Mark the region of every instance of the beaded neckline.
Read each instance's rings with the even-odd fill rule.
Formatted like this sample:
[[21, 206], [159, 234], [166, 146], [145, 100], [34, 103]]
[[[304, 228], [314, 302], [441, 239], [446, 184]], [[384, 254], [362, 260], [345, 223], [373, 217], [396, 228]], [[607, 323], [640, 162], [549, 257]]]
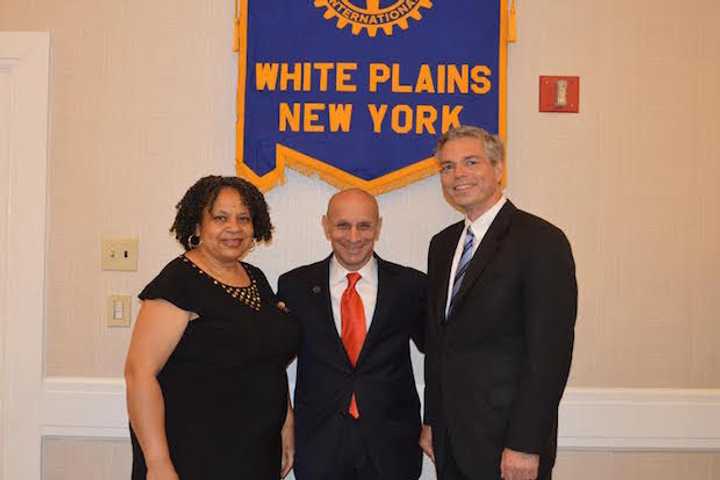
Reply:
[[239, 287], [226, 284], [214, 278], [206, 272], [184, 255], [181, 255], [181, 259], [192, 267], [199, 274], [209, 279], [214, 284], [223, 289], [226, 293], [240, 302], [259, 312], [261, 305], [261, 299], [255, 278], [251, 274], [249, 269], [245, 269], [250, 279], [250, 285], [243, 287]]

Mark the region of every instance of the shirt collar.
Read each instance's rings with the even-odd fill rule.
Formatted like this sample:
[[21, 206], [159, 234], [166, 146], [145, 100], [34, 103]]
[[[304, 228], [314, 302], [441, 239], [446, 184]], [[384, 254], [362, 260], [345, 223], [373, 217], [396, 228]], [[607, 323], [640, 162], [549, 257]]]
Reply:
[[[347, 274], [351, 272], [340, 264], [334, 255], [330, 259], [329, 278], [329, 282], [330, 286], [336, 285], [340, 283], [347, 284]], [[373, 254], [365, 265], [357, 271], [361, 276], [361, 281], [366, 281], [374, 285], [377, 281], [377, 261]]]
[[508, 200], [503, 194], [497, 202], [474, 221], [470, 221], [469, 218], [465, 217], [465, 227], [470, 226], [473, 232], [476, 237], [487, 230], [492, 222], [506, 202]]

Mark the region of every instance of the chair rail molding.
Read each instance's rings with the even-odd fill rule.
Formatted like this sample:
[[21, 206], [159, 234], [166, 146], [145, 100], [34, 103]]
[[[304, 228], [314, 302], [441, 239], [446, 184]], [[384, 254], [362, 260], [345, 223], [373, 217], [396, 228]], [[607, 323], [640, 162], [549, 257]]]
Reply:
[[[660, 450], [677, 451], [720, 450], [720, 389], [703, 390], [692, 389], [568, 388], [560, 407], [559, 448], [564, 449], [616, 450]], [[42, 402], [43, 420], [42, 433], [48, 436], [77, 437], [128, 438], [128, 432], [123, 379], [117, 378], [93, 378], [47, 377], [44, 384]], [[422, 385], [418, 385], [418, 390], [422, 392]]]

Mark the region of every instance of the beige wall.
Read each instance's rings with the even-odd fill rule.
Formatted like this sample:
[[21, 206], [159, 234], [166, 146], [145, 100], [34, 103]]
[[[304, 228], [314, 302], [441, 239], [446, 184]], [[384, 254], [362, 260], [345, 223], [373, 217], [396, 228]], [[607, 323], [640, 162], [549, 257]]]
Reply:
[[720, 477], [720, 453], [673, 453], [651, 452], [561, 452], [558, 457], [558, 461], [552, 477], [556, 480], [633, 480], [644, 479], [665, 480], [715, 480]]
[[132, 457], [129, 441], [111, 440], [98, 440], [90, 441], [81, 439], [49, 438], [43, 442], [43, 452], [45, 459], [43, 480], [68, 480], [76, 478], [87, 480], [128, 480], [130, 476]]
[[[720, 114], [720, 35], [716, 26], [720, 5], [716, 0], [697, 0], [683, 7], [676, 1], [518, 0], [519, 43], [510, 46], [508, 91], [509, 195], [519, 206], [544, 216], [565, 229], [575, 250], [580, 288], [580, 311], [571, 383], [576, 386], [719, 388], [720, 288]], [[40, 30], [52, 32], [47, 353], [47, 374], [75, 376], [120, 376], [129, 330], [103, 328], [105, 298], [108, 293], [135, 293], [179, 250], [167, 233], [176, 201], [188, 185], [204, 173], [233, 173], [235, 57], [230, 50], [232, 0], [72, 0], [1, 0], [0, 30]], [[327, 249], [317, 222], [332, 188], [291, 172], [286, 185], [268, 194], [278, 236], [271, 249], [258, 249], [249, 260], [263, 267], [271, 280], [287, 268], [322, 257]], [[386, 257], [424, 269], [426, 243], [432, 234], [457, 217], [443, 202], [435, 178], [380, 197], [385, 223], [379, 250]], [[660, 455], [655, 463], [652, 455], [568, 453], [560, 459], [561, 478], [579, 478], [574, 472], [587, 463], [614, 473], [624, 465], [674, 465], [661, 471], [682, 468], [718, 471], [718, 458], [711, 455]], [[577, 115], [537, 114], [537, 77], [541, 74], [577, 74], [581, 76], [581, 113]], [[140, 265], [137, 273], [100, 272], [98, 239], [102, 236], [140, 236]], [[49, 473], [68, 456], [54, 453], [63, 442], [48, 444]], [[70, 449], [116, 449], [108, 444], [91, 447], [68, 440]]]
[[[580, 288], [580, 312], [572, 384], [579, 386], [686, 387], [720, 387], [720, 351], [716, 348], [720, 327], [717, 321], [720, 305], [720, 225], [720, 135], [720, 91], [720, 34], [713, 24], [720, 14], [720, 4], [712, 0], [694, 1], [680, 9], [680, 3], [668, 1], [521, 1], [520, 44], [511, 47], [509, 93], [510, 186], [514, 199], [561, 222], [572, 240], [578, 265]], [[546, 115], [536, 113], [537, 74], [579, 74], [581, 78], [581, 115]]]
[[[518, 205], [547, 217], [566, 229], [575, 249], [581, 293], [577, 347], [571, 383], [578, 386], [720, 387], [720, 351], [713, 346], [720, 333], [717, 313], [720, 309], [720, 232], [720, 162], [720, 117], [715, 113], [720, 105], [720, 37], [714, 22], [720, 13], [718, 1], [702, 0], [682, 11], [671, 1], [519, 1], [519, 42], [509, 48], [509, 194]], [[136, 293], [178, 249], [167, 233], [176, 200], [193, 180], [208, 172], [233, 173], [234, 56], [230, 51], [232, 1], [35, 1], [6, 0], [0, 4], [0, 29], [52, 31], [49, 278], [47, 370], [52, 375], [119, 376], [129, 331], [103, 328], [105, 297], [110, 292]], [[287, 184], [268, 195], [278, 229], [274, 246], [251, 257], [274, 279], [281, 271], [325, 254], [326, 248], [317, 223], [331, 187], [292, 173]], [[423, 268], [427, 239], [455, 217], [439, 195], [436, 178], [380, 197], [386, 224], [379, 252], [391, 258]], [[537, 114], [537, 76], [541, 74], [578, 74], [582, 77], [580, 115]], [[140, 270], [136, 273], [100, 272], [98, 244], [101, 235], [139, 235], [141, 242]]]

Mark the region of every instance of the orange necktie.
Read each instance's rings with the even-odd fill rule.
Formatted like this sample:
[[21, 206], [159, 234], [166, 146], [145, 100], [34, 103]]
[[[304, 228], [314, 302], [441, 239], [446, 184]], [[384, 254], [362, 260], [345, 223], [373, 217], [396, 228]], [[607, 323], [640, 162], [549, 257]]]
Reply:
[[[357, 283], [362, 276], [356, 272], [347, 273], [348, 285], [341, 297], [341, 336], [343, 344], [353, 367], [356, 365], [360, 352], [366, 336], [366, 325], [364, 309], [362, 300], [355, 288]], [[359, 411], [357, 405], [355, 394], [353, 392], [349, 408], [350, 415], [355, 419], [359, 418]]]

